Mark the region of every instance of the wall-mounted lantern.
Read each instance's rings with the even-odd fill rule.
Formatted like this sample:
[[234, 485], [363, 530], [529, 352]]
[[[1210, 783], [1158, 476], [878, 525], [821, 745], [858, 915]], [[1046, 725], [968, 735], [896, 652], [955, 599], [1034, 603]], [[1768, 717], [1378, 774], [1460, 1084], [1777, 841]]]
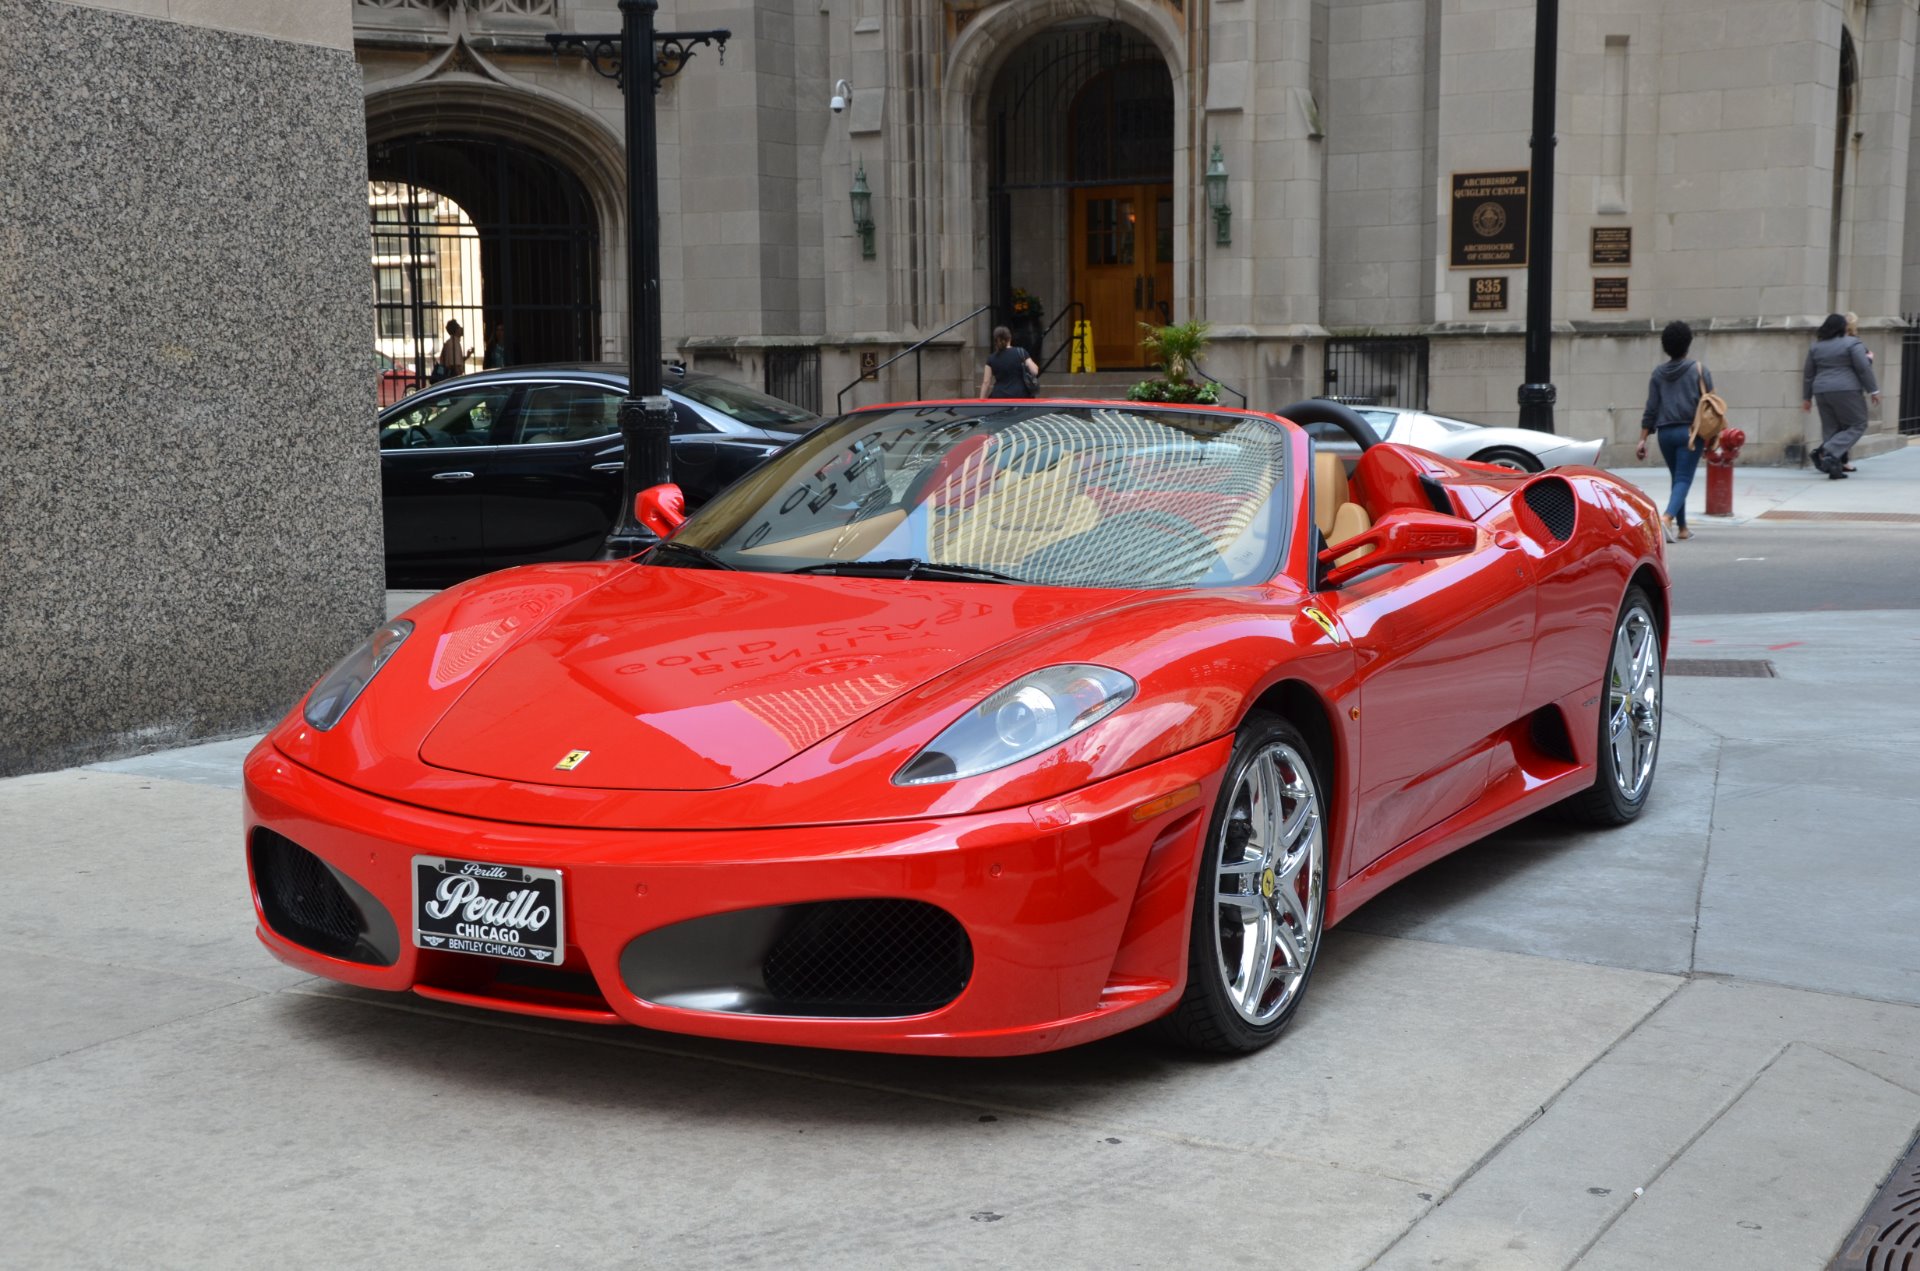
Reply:
[[1214, 216], [1216, 228], [1216, 244], [1221, 245], [1230, 245], [1230, 227], [1231, 209], [1228, 199], [1228, 182], [1229, 178], [1220, 143], [1215, 141], [1204, 179], [1208, 205]]
[[861, 253], [864, 259], [875, 259], [874, 226], [871, 211], [871, 194], [864, 171], [864, 163], [860, 162], [850, 193], [854, 227], [861, 237], [862, 246]]

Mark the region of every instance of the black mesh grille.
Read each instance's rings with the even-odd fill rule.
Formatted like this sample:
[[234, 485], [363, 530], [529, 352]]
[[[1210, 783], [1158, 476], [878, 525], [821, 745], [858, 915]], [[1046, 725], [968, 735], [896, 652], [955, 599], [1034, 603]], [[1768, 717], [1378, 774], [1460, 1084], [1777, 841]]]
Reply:
[[1534, 482], [1526, 487], [1523, 496], [1528, 506], [1540, 519], [1554, 538], [1563, 542], [1571, 538], [1575, 525], [1575, 498], [1569, 485], [1564, 480], [1548, 479]]
[[764, 958], [763, 973], [768, 992], [778, 1001], [798, 1007], [922, 1011], [942, 1007], [956, 998], [969, 980], [972, 964], [970, 943], [957, 919], [935, 906], [917, 901], [885, 899], [832, 901], [799, 906]]
[[328, 956], [372, 964], [388, 964], [392, 961], [378, 953], [364, 940], [369, 927], [359, 907], [321, 859], [273, 830], [256, 830], [250, 848], [254, 876], [263, 911], [271, 928], [283, 937]]

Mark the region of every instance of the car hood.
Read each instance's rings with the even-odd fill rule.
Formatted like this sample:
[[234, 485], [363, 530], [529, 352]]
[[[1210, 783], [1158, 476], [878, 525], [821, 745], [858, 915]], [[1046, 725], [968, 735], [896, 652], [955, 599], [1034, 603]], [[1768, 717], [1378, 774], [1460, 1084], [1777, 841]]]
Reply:
[[1126, 600], [1131, 593], [1002, 585], [815, 577], [639, 566], [576, 601], [539, 631], [497, 656], [425, 735], [419, 758], [432, 767], [502, 780], [611, 789], [699, 791], [750, 781], [923, 683], [995, 647]]

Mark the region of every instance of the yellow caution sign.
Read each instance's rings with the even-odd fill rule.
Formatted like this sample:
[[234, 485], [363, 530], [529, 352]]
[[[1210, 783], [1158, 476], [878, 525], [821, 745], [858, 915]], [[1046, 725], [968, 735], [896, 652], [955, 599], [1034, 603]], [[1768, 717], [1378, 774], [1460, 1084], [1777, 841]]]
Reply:
[[1078, 319], [1073, 325], [1069, 374], [1092, 373], [1096, 371], [1091, 321]]

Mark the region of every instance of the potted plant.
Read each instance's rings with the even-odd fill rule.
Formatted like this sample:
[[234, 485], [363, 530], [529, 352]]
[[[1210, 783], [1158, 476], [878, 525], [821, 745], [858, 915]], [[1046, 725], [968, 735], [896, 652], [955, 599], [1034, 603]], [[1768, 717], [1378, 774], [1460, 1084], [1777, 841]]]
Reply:
[[1207, 344], [1209, 324], [1205, 320], [1193, 319], [1186, 322], [1160, 326], [1143, 323], [1142, 347], [1160, 368], [1161, 376], [1137, 382], [1128, 392], [1129, 400], [1179, 403], [1218, 404], [1219, 384], [1207, 379], [1193, 381], [1194, 361]]

